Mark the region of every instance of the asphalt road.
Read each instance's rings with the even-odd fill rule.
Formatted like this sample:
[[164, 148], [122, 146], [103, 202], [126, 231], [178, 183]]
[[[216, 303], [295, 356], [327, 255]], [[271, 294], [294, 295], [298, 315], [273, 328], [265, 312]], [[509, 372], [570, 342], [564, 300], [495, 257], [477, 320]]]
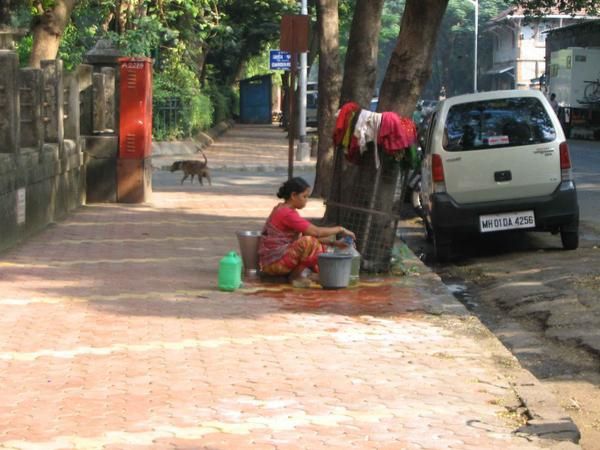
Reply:
[[580, 218], [583, 223], [587, 225], [594, 225], [600, 233], [600, 208], [598, 207], [600, 200], [600, 141], [569, 140], [569, 146], [574, 170], [573, 172], [577, 185], [580, 208]]
[[574, 251], [563, 251], [559, 235], [537, 232], [497, 233], [481, 236], [474, 236], [460, 243], [455, 262], [447, 264], [437, 264], [433, 261], [431, 245], [425, 241], [422, 221], [414, 216], [403, 221], [400, 233], [412, 250], [423, 258], [442, 278], [453, 293], [504, 343], [526, 368], [555, 393], [565, 411], [576, 423], [582, 435], [581, 444], [584, 450], [600, 450], [600, 328], [600, 216], [600, 141], [570, 140], [569, 144], [580, 209], [580, 248]]

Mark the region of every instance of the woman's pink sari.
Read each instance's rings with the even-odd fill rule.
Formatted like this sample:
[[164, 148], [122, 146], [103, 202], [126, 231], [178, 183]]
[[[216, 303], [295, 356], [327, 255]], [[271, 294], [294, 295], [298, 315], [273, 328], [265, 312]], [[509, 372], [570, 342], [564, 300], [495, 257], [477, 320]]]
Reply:
[[299, 266], [311, 268], [314, 271], [318, 271], [317, 259], [318, 255], [324, 251], [323, 246], [316, 238], [309, 236], [303, 236], [298, 232], [294, 230], [289, 230], [283, 231], [279, 229], [272, 224], [271, 219], [277, 208], [276, 206], [267, 220], [263, 229], [259, 247], [259, 256], [261, 268], [263, 272], [274, 275], [282, 275], [290, 272]]

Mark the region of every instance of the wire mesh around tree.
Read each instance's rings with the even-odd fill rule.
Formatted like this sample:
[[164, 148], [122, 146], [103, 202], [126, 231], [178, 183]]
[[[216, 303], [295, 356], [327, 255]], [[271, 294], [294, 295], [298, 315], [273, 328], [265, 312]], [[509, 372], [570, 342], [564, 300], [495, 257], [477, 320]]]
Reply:
[[328, 211], [327, 216], [355, 233], [357, 238], [356, 246], [362, 257], [361, 270], [368, 272], [386, 272], [390, 270], [392, 253], [398, 223], [406, 189], [408, 170], [402, 162], [380, 151], [381, 165], [379, 169], [375, 169], [375, 158], [374, 149], [371, 145], [361, 160], [361, 165], [357, 166], [343, 163], [343, 149], [338, 148], [336, 152], [332, 188], [327, 204]]

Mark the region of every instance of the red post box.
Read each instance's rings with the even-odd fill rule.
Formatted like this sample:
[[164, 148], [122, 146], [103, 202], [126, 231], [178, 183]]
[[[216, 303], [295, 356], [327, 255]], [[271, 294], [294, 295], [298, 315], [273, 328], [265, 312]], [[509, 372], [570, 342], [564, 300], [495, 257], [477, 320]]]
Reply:
[[119, 158], [130, 159], [142, 159], [151, 155], [152, 133], [152, 59], [148, 58], [127, 57], [118, 59], [120, 66], [120, 103]]
[[143, 58], [127, 57], [118, 59], [120, 66], [120, 86], [119, 131], [119, 153], [117, 163], [117, 201], [124, 203], [141, 203], [149, 200], [152, 189], [151, 183], [152, 173], [151, 156], [152, 134], [152, 58]]

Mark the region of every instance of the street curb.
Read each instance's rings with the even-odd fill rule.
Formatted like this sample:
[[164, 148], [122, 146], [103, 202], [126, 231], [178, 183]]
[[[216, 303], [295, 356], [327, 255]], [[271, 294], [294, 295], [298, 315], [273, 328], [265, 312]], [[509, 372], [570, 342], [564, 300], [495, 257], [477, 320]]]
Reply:
[[[252, 172], [265, 174], [266, 173], [273, 173], [286, 172], [287, 174], [288, 167], [283, 165], [233, 165], [227, 164], [215, 165], [211, 164], [209, 169], [213, 172], [222, 172], [239, 173]], [[294, 164], [294, 172], [302, 172], [304, 173], [314, 171], [316, 165], [312, 164], [298, 165]], [[171, 166], [170, 163], [166, 165], [162, 165], [158, 167], [154, 166], [155, 169], [169, 171]]]
[[471, 321], [469, 326], [473, 327], [473, 321], [488, 340], [493, 341], [494, 359], [504, 363], [496, 364], [498, 371], [507, 378], [515, 394], [525, 409], [524, 413], [528, 418], [526, 424], [515, 430], [515, 434], [544, 444], [549, 448], [557, 450], [580, 449], [578, 443], [581, 437], [578, 427], [559, 405], [557, 398], [543, 386], [533, 374], [519, 364], [517, 359], [491, 331], [454, 296], [439, 276], [427, 266], [402, 242], [401, 246], [407, 247], [399, 253], [405, 257], [394, 265], [394, 270], [402, 272], [407, 276], [417, 275], [419, 283], [432, 294], [425, 302], [422, 309], [426, 313], [438, 316], [450, 313], [462, 318], [469, 317]]
[[213, 144], [215, 139], [223, 134], [235, 124], [232, 119], [221, 122], [205, 132], [199, 132], [192, 138], [184, 140], [174, 141], [154, 141], [152, 144], [152, 156], [162, 157], [191, 155], [196, 154], [201, 150]]

